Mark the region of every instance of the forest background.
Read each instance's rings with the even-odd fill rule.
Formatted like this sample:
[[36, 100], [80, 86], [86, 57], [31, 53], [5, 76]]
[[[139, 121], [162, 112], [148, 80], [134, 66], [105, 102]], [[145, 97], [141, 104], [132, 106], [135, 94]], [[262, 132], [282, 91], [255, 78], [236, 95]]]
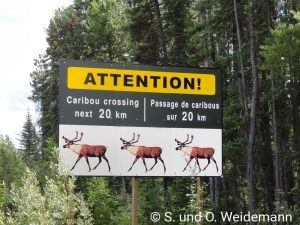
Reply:
[[[282, 222], [274, 223], [262, 222], [258, 224], [300, 224], [300, 41], [300, 2], [295, 0], [218, 0], [212, 1], [204, 0], [75, 0], [69, 7], [57, 9], [46, 30], [48, 47], [35, 61], [35, 69], [31, 74], [32, 94], [30, 98], [38, 106], [39, 118], [37, 125], [33, 123], [32, 116], [28, 113], [20, 135], [21, 149], [16, 149], [8, 137], [0, 136], [0, 221], [5, 224], [130, 224], [131, 198], [131, 179], [124, 177], [69, 177], [67, 170], [64, 175], [57, 175], [58, 116], [58, 63], [61, 58], [108, 62], [119, 62], [174, 66], [218, 68], [222, 70], [223, 94], [223, 177], [202, 178], [204, 185], [203, 207], [206, 212], [213, 212], [217, 216], [221, 211], [273, 214], [292, 214], [293, 222]], [[165, 178], [139, 178], [140, 187], [138, 219], [140, 224], [154, 224], [150, 219], [151, 212], [172, 212], [172, 216], [188, 213], [197, 213], [196, 178], [167, 177]], [[176, 221], [171, 224], [195, 224]]]

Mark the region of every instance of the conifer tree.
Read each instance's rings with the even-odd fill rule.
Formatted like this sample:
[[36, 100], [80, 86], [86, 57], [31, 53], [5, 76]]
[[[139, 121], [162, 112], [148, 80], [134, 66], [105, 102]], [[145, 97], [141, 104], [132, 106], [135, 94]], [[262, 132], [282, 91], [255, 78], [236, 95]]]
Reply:
[[33, 122], [32, 117], [29, 111], [28, 111], [26, 116], [26, 120], [24, 123], [22, 130], [20, 134], [20, 140], [21, 150], [22, 150], [25, 161], [30, 164], [35, 161], [39, 156], [38, 136], [36, 132], [35, 126]]

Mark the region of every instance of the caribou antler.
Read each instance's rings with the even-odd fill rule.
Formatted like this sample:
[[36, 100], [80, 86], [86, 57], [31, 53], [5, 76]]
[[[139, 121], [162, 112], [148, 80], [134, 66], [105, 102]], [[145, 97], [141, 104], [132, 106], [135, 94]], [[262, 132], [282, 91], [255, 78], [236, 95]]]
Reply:
[[63, 136], [62, 138], [64, 139], [66, 143], [70, 142], [74, 142], [72, 143], [76, 142], [81, 141], [81, 140], [83, 136], [83, 132], [82, 131], [79, 139], [78, 136], [78, 131], [76, 131], [76, 137], [75, 138], [71, 140]]
[[130, 143], [130, 144], [137, 143], [139, 141], [140, 135], [139, 133], [137, 136], [137, 139], [135, 141], [131, 140]]
[[65, 143], [70, 142], [70, 140], [63, 136], [62, 137], [65, 141]]
[[[184, 143], [185, 145], [190, 144], [193, 140], [193, 135], [191, 135], [191, 140], [188, 142], [187, 142], [189, 140], [187, 139], [188, 140], [185, 142]], [[187, 136], [188, 136], [188, 135], [187, 134]]]
[[[81, 141], [81, 140], [83, 136], [83, 132], [82, 131], [79, 139], [78, 136], [78, 131], [76, 131], [76, 137], [71, 141], [76, 142]], [[77, 140], [76, 141], [76, 139], [77, 139]]]
[[182, 142], [181, 142], [177, 139], [174, 140], [176, 141], [178, 145], [180, 145], [184, 146], [191, 143], [193, 140], [193, 135], [191, 135], [191, 139], [189, 142], [189, 134], [187, 134], [187, 138], [186, 141]]
[[124, 140], [126, 139], [120, 138], [120, 139], [123, 143], [124, 144], [130, 144], [137, 143], [139, 139], [140, 135], [140, 134], [137, 135], [137, 139], [135, 141], [135, 133], [133, 133], [133, 138], [129, 141]]

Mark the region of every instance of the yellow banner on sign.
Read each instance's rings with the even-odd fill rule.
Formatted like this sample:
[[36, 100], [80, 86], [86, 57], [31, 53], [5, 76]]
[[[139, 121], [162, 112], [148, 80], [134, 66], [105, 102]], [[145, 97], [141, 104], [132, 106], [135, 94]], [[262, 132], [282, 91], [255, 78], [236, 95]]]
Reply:
[[182, 94], [205, 95], [216, 95], [216, 78], [214, 74], [210, 74], [178, 72], [153, 71], [141, 70], [120, 69], [104, 68], [71, 67], [68, 67], [67, 74], [67, 86], [69, 89], [92, 90], [117, 91], [136, 92], [159, 93]]

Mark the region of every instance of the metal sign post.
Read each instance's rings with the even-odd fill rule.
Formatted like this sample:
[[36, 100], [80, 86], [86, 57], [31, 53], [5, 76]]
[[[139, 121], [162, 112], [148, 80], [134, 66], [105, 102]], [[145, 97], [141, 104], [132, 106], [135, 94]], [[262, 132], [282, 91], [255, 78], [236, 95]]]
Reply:
[[132, 216], [131, 221], [131, 225], [137, 225], [138, 223], [138, 207], [139, 189], [139, 182], [137, 177], [132, 177], [132, 201], [131, 214]]

